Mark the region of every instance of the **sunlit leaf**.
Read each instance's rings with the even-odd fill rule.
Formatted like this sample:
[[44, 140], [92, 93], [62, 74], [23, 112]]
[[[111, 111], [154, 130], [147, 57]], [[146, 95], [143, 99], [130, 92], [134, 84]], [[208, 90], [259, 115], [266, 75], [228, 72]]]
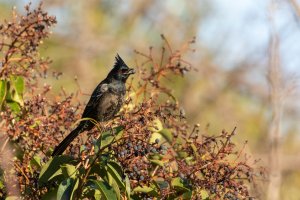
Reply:
[[195, 144], [191, 143], [193, 144], [190, 144], [193, 151], [193, 152], [198, 159], [199, 156], [199, 152], [198, 154], [197, 147], [196, 148]]
[[135, 188], [134, 187], [133, 192], [137, 192], [148, 193], [152, 191], [153, 189], [153, 188], [146, 186], [140, 187], [142, 186], [139, 186]]
[[168, 129], [163, 129], [158, 132], [164, 137], [164, 138], [167, 142], [172, 143], [173, 137], [173, 136], [170, 130]]
[[41, 167], [41, 160], [40, 156], [35, 155], [31, 160], [30, 163], [31, 166], [35, 166], [39, 168]]
[[18, 113], [20, 110], [20, 105], [16, 102], [7, 102], [7, 104], [10, 108], [10, 109], [16, 113]]
[[64, 155], [60, 155], [62, 156], [57, 156], [51, 159], [43, 166], [39, 176], [39, 184], [47, 183], [50, 180], [57, 176], [62, 174], [61, 166], [62, 164], [71, 163], [71, 162], [73, 159], [72, 157]]
[[186, 158], [188, 155], [188, 153], [184, 151], [178, 151], [177, 153], [180, 159], [181, 158]]
[[108, 174], [108, 180], [109, 184], [114, 190], [117, 196], [117, 198], [118, 200], [120, 199], [120, 195], [121, 191], [120, 191], [118, 183], [116, 181], [113, 176], [109, 173]]
[[1, 109], [4, 102], [6, 98], [7, 88], [7, 84], [6, 80], [0, 80], [0, 109]]
[[11, 77], [10, 82], [10, 87], [11, 87], [10, 91], [11, 95], [11, 99], [15, 102], [17, 102], [20, 106], [24, 106], [23, 96], [24, 88], [24, 81], [22, 77]]
[[150, 143], [154, 143], [156, 139], [159, 139], [161, 141], [163, 139], [169, 143], [171, 144], [173, 139], [173, 136], [170, 130], [168, 129], [160, 129], [162, 130], [153, 133], [149, 141]]
[[202, 199], [204, 200], [208, 200], [209, 198], [209, 193], [205, 190], [201, 190], [200, 193]]
[[127, 199], [130, 199], [131, 190], [130, 181], [127, 175], [126, 175], [125, 179], [125, 183], [126, 195]]
[[156, 165], [163, 167], [164, 166], [164, 162], [160, 160], [149, 160], [150, 162]]
[[93, 188], [100, 191], [102, 196], [102, 199], [108, 200], [112, 200], [117, 199], [117, 196], [113, 188], [107, 183], [102, 181], [96, 180], [89, 180], [92, 182], [93, 186]]
[[3, 189], [5, 187], [3, 182], [2, 181], [1, 179], [0, 182], [0, 189]]
[[152, 125], [149, 126], [149, 130], [153, 132], [158, 132], [162, 130], [163, 128], [163, 126], [160, 120], [156, 118], [157, 119], [153, 120]]
[[74, 184], [73, 187], [71, 194], [71, 199], [76, 199], [74, 197], [76, 193], [75, 193], [78, 188], [79, 184], [79, 179], [76, 179]]
[[19, 200], [20, 198], [16, 196], [9, 196], [4, 199], [6, 200]]
[[123, 180], [123, 172], [122, 168], [118, 163], [111, 161], [107, 163], [107, 169], [109, 173], [115, 180], [122, 189], [125, 189], [125, 184]]
[[24, 78], [19, 76], [15, 77], [14, 76], [13, 81], [14, 85], [16, 90], [19, 95], [23, 95], [24, 91]]
[[178, 177], [177, 178], [173, 178], [171, 182], [171, 186], [175, 188], [175, 189], [179, 191], [183, 191], [187, 192], [191, 190], [187, 188], [183, 183], [182, 179]]
[[58, 200], [73, 199], [73, 196], [75, 191], [78, 187], [78, 182], [77, 178], [75, 181], [73, 178], [68, 178], [61, 182], [58, 188], [57, 194], [57, 198]]
[[67, 164], [65, 164], [61, 166], [62, 172], [62, 173], [66, 178], [70, 177], [74, 178], [76, 175], [76, 171], [77, 171], [75, 166], [73, 165]]
[[152, 196], [157, 196], [159, 195], [156, 189], [155, 188], [154, 184], [153, 187], [143, 186], [138, 186], [135, 188], [133, 190], [134, 193], [146, 193]]

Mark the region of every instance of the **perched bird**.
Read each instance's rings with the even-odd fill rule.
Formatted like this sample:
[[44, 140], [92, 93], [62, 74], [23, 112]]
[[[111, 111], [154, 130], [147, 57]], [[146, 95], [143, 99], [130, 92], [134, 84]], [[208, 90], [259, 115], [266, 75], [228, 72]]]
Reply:
[[[100, 82], [93, 92], [88, 103], [87, 104], [82, 115], [82, 118], [91, 118], [98, 122], [109, 121], [107, 120], [113, 119], [120, 109], [123, 103], [126, 90], [125, 82], [131, 74], [135, 73], [134, 69], [128, 67], [119, 55], [117, 54], [115, 63], [112, 69], [104, 80]], [[72, 141], [78, 136], [81, 132], [90, 130], [96, 125], [90, 120], [82, 120], [79, 124], [53, 151], [52, 156], [61, 155]]]

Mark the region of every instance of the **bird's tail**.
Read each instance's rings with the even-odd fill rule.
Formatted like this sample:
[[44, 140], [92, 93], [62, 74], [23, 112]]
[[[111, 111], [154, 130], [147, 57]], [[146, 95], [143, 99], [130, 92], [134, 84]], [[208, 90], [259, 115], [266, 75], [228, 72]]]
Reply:
[[66, 149], [69, 145], [80, 133], [84, 131], [84, 126], [85, 125], [81, 124], [70, 133], [69, 134], [54, 150], [51, 156], [53, 157], [59, 155], [61, 155]]

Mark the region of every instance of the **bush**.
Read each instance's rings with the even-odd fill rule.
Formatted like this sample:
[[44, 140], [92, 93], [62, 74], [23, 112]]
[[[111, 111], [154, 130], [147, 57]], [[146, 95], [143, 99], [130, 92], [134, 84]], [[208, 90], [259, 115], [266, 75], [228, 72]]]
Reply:
[[[50, 60], [41, 58], [38, 51], [40, 43], [51, 34], [49, 30], [56, 22], [55, 17], [49, 16], [40, 6], [33, 10], [26, 5], [24, 17], [13, 12], [12, 22], [5, 21], [0, 27], [1, 41], [0, 45], [1, 55], [0, 86], [1, 122], [1, 162], [0, 197], [20, 195], [27, 199], [50, 199], [54, 197], [58, 199], [161, 199], [238, 199], [251, 198], [250, 187], [255, 183], [255, 176], [259, 171], [253, 168], [255, 163], [251, 163], [243, 156], [243, 149], [237, 150], [232, 138], [235, 134], [235, 127], [231, 133], [224, 130], [217, 136], [208, 136], [201, 131], [199, 125], [190, 126], [187, 122], [183, 111], [179, 106], [167, 82], [170, 77], [183, 76], [194, 67], [184, 59], [185, 54], [190, 53], [190, 47], [195, 41], [190, 41], [180, 50], [174, 51], [165, 37], [161, 36], [165, 45], [159, 53], [150, 47], [149, 53], [135, 52], [142, 62], [136, 66], [137, 74], [128, 85], [127, 99], [122, 109], [114, 120], [96, 125], [98, 127], [88, 132], [88, 141], [82, 142], [78, 138], [64, 155], [51, 158], [52, 149], [75, 125], [80, 117], [84, 105], [76, 101], [76, 96], [66, 94], [63, 90], [54, 100], [46, 96], [53, 93], [50, 86], [40, 86], [39, 81], [46, 75]], [[12, 152], [16, 155], [15, 159], [5, 156]], [[14, 180], [17, 184], [12, 186], [9, 180]], [[51, 74], [59, 79], [60, 73]]]

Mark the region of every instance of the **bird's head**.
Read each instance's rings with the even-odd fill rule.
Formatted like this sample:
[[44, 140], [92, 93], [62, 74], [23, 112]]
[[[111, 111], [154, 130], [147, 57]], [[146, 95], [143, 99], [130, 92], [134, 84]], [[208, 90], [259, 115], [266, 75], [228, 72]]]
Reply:
[[109, 72], [108, 77], [113, 78], [117, 80], [121, 80], [121, 81], [125, 82], [130, 75], [135, 73], [135, 70], [133, 68], [129, 68], [118, 54], [117, 54], [115, 63], [113, 69]]

